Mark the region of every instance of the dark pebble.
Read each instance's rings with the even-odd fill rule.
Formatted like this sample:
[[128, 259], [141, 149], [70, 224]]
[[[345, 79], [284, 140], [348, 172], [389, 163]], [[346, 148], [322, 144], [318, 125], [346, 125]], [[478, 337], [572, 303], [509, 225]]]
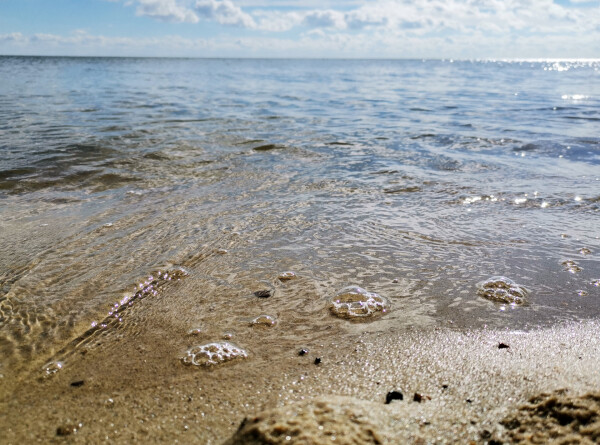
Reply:
[[443, 384], [442, 387], [442, 389], [448, 389], [449, 385], [445, 384]]
[[388, 404], [392, 402], [390, 401], [397, 400], [403, 400], [403, 394], [399, 391], [391, 391], [387, 393], [386, 398], [385, 404]]
[[319, 365], [321, 362], [321, 358], [317, 358], [319, 357], [315, 358], [314, 363], [315, 365]]
[[271, 297], [272, 293], [270, 290], [261, 290], [253, 293], [254, 296], [261, 298], [266, 298]]
[[67, 436], [72, 434], [76, 431], [76, 427], [73, 425], [61, 425], [63, 426], [59, 426], [56, 430], [56, 435], [59, 436]]
[[298, 353], [299, 356], [303, 356], [307, 354], [308, 354], [309, 351], [306, 349], [301, 349]]
[[74, 381], [70, 383], [70, 386], [75, 387], [80, 387], [84, 385], [84, 380], [77, 380], [79, 381]]
[[472, 400], [470, 399], [466, 399], [467, 404], [468, 403], [472, 403]]
[[427, 400], [431, 400], [431, 397], [427, 395], [423, 395], [418, 393], [415, 393], [412, 400], [419, 403]]
[[498, 348], [501, 349], [505, 349], [510, 348], [510, 346], [504, 343], [499, 343]]

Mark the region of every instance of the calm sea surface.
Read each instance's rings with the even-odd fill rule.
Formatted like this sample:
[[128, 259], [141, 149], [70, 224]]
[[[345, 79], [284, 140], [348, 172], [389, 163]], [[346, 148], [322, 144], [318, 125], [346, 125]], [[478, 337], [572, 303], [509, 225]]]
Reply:
[[[196, 327], [213, 339], [230, 332], [244, 348], [287, 340], [304, 342], [316, 335], [340, 335], [428, 326], [532, 328], [561, 321], [600, 316], [600, 62], [520, 62], [135, 59], [0, 57], [0, 374], [64, 358], [93, 336], [132, 336], [146, 329], [162, 329], [175, 358], [189, 343], [185, 333]], [[327, 302], [338, 290], [352, 283], [388, 298], [389, 312], [371, 322], [351, 322], [331, 316]], [[529, 290], [523, 305], [502, 304], [480, 297], [476, 284], [498, 274], [509, 278]], [[154, 290], [137, 292], [148, 275], [182, 266], [190, 274], [178, 284], [154, 280]], [[253, 341], [251, 320], [261, 314], [270, 315], [278, 324]], [[290, 269], [298, 278], [283, 282], [277, 276]], [[270, 290], [271, 298], [256, 298], [254, 291]]]

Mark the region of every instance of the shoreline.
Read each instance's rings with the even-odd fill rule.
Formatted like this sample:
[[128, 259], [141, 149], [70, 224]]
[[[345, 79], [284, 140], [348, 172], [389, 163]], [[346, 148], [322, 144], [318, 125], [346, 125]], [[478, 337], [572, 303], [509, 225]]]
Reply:
[[[325, 399], [335, 416], [336, 407], [365, 413], [365, 424], [375, 432], [381, 443], [392, 443], [391, 438], [409, 443], [434, 443], [508, 441], [510, 432], [499, 422], [519, 414], [518, 408], [534, 396], [566, 389], [566, 397], [577, 397], [600, 389], [600, 322], [591, 321], [565, 324], [527, 332], [502, 330], [459, 331], [442, 328], [363, 333], [354, 337], [352, 344], [339, 344], [335, 338], [322, 337], [307, 347], [309, 352], [304, 358], [294, 350], [273, 351], [270, 356], [254, 353], [245, 359], [205, 369], [165, 361], [159, 350], [145, 350], [146, 362], [132, 355], [128, 345], [132, 340], [120, 342], [122, 354], [110, 347], [92, 351], [50, 379], [24, 381], [2, 403], [4, 444], [28, 441], [63, 442], [63, 432], [70, 443], [99, 442], [107, 441], [122, 443], [140, 440], [150, 443], [172, 442], [223, 443], [235, 433], [244, 418], [251, 419], [266, 409], [271, 411], [262, 416], [284, 431], [290, 404], [296, 403], [312, 409]], [[298, 418], [294, 423], [309, 435], [314, 416], [309, 420]], [[405, 399], [384, 404], [388, 391], [401, 391]], [[336, 442], [322, 435], [317, 443], [354, 443], [339, 433]], [[345, 417], [332, 423], [343, 431], [349, 419]], [[322, 359], [320, 365], [313, 364], [316, 355]], [[420, 402], [414, 401], [415, 393], [422, 397]]]

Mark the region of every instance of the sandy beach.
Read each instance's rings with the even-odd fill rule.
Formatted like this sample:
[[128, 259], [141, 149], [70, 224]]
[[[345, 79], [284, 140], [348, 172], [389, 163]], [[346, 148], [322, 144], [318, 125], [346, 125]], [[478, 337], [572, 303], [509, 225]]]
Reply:
[[[0, 322], [0, 444], [56, 443], [343, 444], [598, 443], [600, 372], [600, 232], [599, 157], [600, 61], [409, 60], [237, 59], [188, 59], [0, 56]], [[112, 8], [123, 2], [94, 2]]]
[[[600, 418], [598, 395], [600, 384], [600, 323], [587, 322], [531, 331], [491, 330], [413, 329], [361, 334], [341, 344], [334, 336], [324, 335], [312, 342], [296, 345], [289, 341], [262, 351], [258, 345], [249, 350], [249, 357], [210, 367], [183, 366], [168, 350], [167, 327], [158, 322], [150, 332], [140, 332], [135, 341], [130, 338], [113, 339], [71, 361], [71, 365], [49, 378], [27, 375], [12, 387], [3, 386], [2, 409], [3, 443], [164, 443], [343, 443], [597, 443]], [[561, 411], [574, 412], [588, 407], [588, 423], [577, 422], [577, 414], [566, 420], [555, 414]], [[546, 394], [558, 402], [533, 411], [522, 408], [532, 399], [541, 406]], [[386, 404], [386, 394], [394, 390], [404, 397]], [[591, 400], [577, 398], [591, 392], [596, 394]], [[308, 352], [298, 355], [301, 346]]]

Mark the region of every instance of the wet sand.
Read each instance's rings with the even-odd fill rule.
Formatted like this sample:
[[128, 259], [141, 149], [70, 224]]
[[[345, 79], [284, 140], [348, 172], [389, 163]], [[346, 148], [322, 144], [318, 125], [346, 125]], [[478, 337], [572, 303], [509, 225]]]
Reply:
[[[2, 443], [85, 443], [142, 441], [148, 443], [259, 443], [484, 443], [526, 441], [545, 444], [549, 439], [543, 432], [567, 435], [591, 444], [598, 436], [598, 402], [588, 403], [590, 424], [597, 428], [580, 431], [578, 422], [558, 424], [559, 430], [551, 428], [552, 416], [542, 416], [546, 423], [535, 422], [535, 409], [521, 409], [533, 396], [540, 405], [541, 394], [562, 390], [554, 396], [567, 403], [600, 387], [600, 322], [585, 322], [526, 332], [506, 330], [403, 329], [384, 332], [363, 332], [341, 342], [334, 336], [322, 335], [304, 344], [282, 341], [280, 346], [261, 350], [255, 346], [248, 357], [209, 367], [184, 366], [168, 349], [169, 325], [158, 319], [152, 331], [140, 332], [135, 337], [111, 338], [87, 352], [79, 351], [77, 360], [49, 378], [25, 374], [15, 386], [2, 388]], [[384, 404], [389, 391], [402, 392], [403, 399]], [[298, 353], [301, 346], [308, 351], [303, 356]], [[244, 418], [244, 427], [233, 437]]]
[[[553, 63], [413, 61], [312, 61], [23, 58], [0, 59], [5, 151], [0, 176], [0, 443], [218, 443], [258, 440], [309, 442], [458, 443], [527, 440], [531, 424], [551, 434], [593, 436], [597, 403], [585, 393], [598, 390], [600, 267], [597, 116], [600, 92], [589, 80], [599, 66], [567, 63], [559, 73]], [[390, 391], [402, 392], [403, 399], [384, 404]], [[566, 411], [578, 412], [570, 423]]]

